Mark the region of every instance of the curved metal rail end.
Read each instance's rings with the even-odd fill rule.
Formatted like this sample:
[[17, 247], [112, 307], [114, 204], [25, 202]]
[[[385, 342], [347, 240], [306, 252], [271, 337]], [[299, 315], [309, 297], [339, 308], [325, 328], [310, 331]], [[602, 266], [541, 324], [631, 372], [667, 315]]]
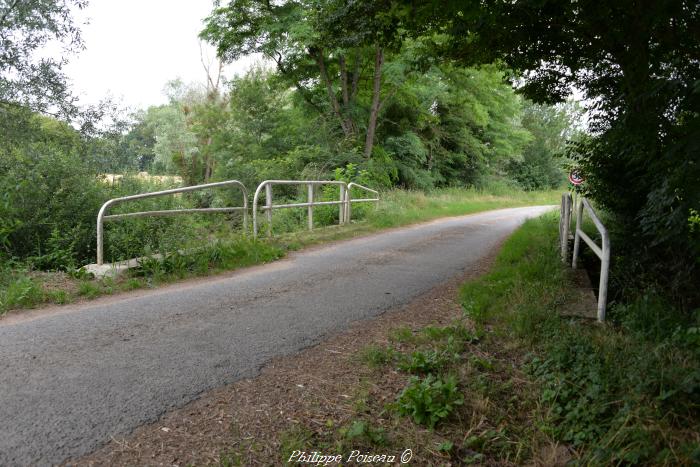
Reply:
[[[193, 213], [215, 213], [230, 212], [243, 210], [243, 225], [244, 231], [247, 231], [248, 216], [248, 194], [245, 185], [241, 182], [237, 180], [229, 180], [227, 181], [217, 182], [146, 193], [116, 198], [109, 200], [103, 204], [98, 213], [97, 220], [97, 251], [96, 258], [98, 267], [104, 265], [104, 222], [109, 221], [132, 217], [159, 216], [173, 215]], [[117, 204], [135, 200], [169, 195], [206, 189], [227, 186], [235, 186], [239, 188], [242, 194], [243, 200], [243, 207], [213, 208], [181, 209], [161, 211], [148, 211], [107, 216], [106, 213], [110, 207]]]

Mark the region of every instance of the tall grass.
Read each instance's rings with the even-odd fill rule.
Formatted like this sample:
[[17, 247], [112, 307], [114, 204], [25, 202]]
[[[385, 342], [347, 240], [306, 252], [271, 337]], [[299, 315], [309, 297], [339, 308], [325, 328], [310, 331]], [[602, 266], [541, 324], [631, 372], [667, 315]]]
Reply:
[[380, 228], [399, 226], [443, 217], [467, 214], [500, 208], [537, 205], [556, 204], [561, 194], [557, 191], [525, 191], [503, 187], [494, 187], [490, 189], [474, 189], [454, 188], [437, 190], [427, 193], [415, 191], [393, 190], [381, 194], [381, 201], [375, 209], [370, 206], [353, 206], [353, 217], [360, 219], [366, 218], [370, 225]]

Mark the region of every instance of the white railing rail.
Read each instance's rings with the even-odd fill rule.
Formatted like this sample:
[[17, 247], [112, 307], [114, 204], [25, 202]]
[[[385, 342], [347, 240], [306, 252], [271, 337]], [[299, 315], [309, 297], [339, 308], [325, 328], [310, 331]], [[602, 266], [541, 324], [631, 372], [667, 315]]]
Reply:
[[[312, 181], [290, 180], [264, 180], [257, 188], [254, 195], [253, 204], [253, 232], [254, 238], [257, 238], [258, 230], [258, 203], [263, 187], [265, 190], [265, 205], [260, 208], [266, 212], [268, 236], [272, 236], [272, 210], [288, 208], [307, 207], [308, 217], [308, 226], [309, 230], [313, 230], [313, 210], [314, 206], [325, 205], [341, 205], [339, 213], [339, 225], [344, 223], [344, 215], [345, 193], [348, 185], [342, 181]], [[308, 199], [306, 203], [273, 204], [273, 198], [272, 187], [275, 185], [303, 185], [307, 186], [307, 195]], [[314, 187], [323, 185], [338, 185], [340, 189], [339, 201], [314, 201]]]
[[[352, 202], [375, 202], [379, 200], [379, 192], [355, 183], [348, 184], [343, 181], [320, 181], [298, 180], [265, 180], [256, 189], [253, 200], [253, 236], [257, 238], [259, 228], [258, 223], [258, 209], [265, 211], [267, 220], [267, 235], [272, 236], [272, 210], [277, 209], [307, 207], [308, 229], [313, 230], [313, 210], [315, 206], [328, 205], [339, 205], [339, 225], [343, 225], [349, 221], [351, 213], [350, 206]], [[292, 185], [307, 186], [307, 202], [301, 203], [273, 204], [273, 185]], [[340, 191], [338, 201], [314, 201], [314, 187], [322, 185], [338, 185]], [[376, 198], [351, 199], [350, 189], [356, 187], [375, 194]], [[257, 208], [264, 188], [265, 194], [265, 205]]]
[[[608, 287], [608, 281], [610, 261], [610, 238], [607, 230], [589, 203], [585, 198], [581, 198], [580, 202], [576, 205], [576, 224], [574, 244], [572, 264], [572, 268], [576, 269], [580, 244], [582, 238], [601, 260], [601, 268], [598, 295], [597, 318], [599, 322], [603, 322], [605, 317]], [[584, 208], [591, 218], [601, 236], [602, 245], [598, 246], [582, 229], [583, 226], [582, 221]]]
[[563, 263], [568, 263], [568, 243], [571, 225], [571, 221], [572, 207], [573, 203], [571, 194], [567, 192], [562, 194], [560, 209], [559, 232], [561, 258]]
[[[352, 182], [347, 185], [344, 209], [345, 207], [344, 223], [349, 223], [351, 219], [351, 204], [354, 202], [379, 202], [379, 192], [365, 186]], [[357, 188], [373, 194], [377, 197], [374, 198], [363, 198], [353, 199], [351, 194], [352, 188]]]
[[[97, 216], [97, 265], [102, 265], [104, 262], [104, 222], [133, 217], [156, 216], [165, 216], [195, 213], [225, 213], [243, 210], [244, 231], [247, 231], [248, 202], [247, 197], [247, 191], [244, 185], [240, 181], [234, 180], [197, 185], [140, 194], [128, 196], [112, 199], [103, 204]], [[142, 199], [169, 195], [225, 186], [235, 186], [239, 188], [242, 193], [243, 203], [243, 207], [205, 208], [198, 208], [165, 210], [147, 211], [131, 213], [111, 215], [106, 215], [108, 209], [116, 204]]]

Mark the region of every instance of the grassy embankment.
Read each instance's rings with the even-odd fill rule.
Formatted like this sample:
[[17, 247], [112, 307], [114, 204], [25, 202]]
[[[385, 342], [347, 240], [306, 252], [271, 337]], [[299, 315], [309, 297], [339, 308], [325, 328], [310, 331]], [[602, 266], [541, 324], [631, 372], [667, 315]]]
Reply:
[[[433, 464], [462, 463], [562, 465], [572, 460], [587, 465], [697, 465], [700, 458], [700, 341], [697, 327], [685, 327], [649, 293], [634, 304], [612, 304], [606, 325], [559, 315], [571, 302], [572, 275], [560, 264], [557, 247], [557, 216], [549, 215], [529, 221], [506, 242], [490, 273], [461, 287], [464, 315], [448, 327], [396, 328], [387, 337], [387, 346], [371, 345], [358, 354], [359, 360], [377, 371], [364, 385], [379, 388], [388, 370], [405, 374], [404, 390], [348, 405], [353, 420], [336, 429], [297, 425], [282, 435], [280, 458], [287, 459], [293, 450], [344, 452], [357, 449], [373, 452], [400, 452], [407, 447]], [[223, 457], [224, 464], [236, 460], [229, 454]]]
[[[330, 226], [310, 232], [302, 230], [304, 210], [286, 210], [275, 212], [274, 224], [279, 233], [271, 240], [254, 241], [238, 232], [220, 228], [216, 229], [217, 244], [202, 247], [197, 239], [183, 248], [197, 246], [195, 254], [167, 254], [164, 261], [148, 261], [125, 277], [117, 279], [92, 279], [79, 271], [65, 272], [41, 272], [22, 267], [0, 267], [0, 314], [16, 309], [31, 308], [44, 303], [62, 304], [132, 289], [151, 287], [188, 277], [208, 275], [256, 264], [272, 261], [281, 257], [288, 251], [312, 244], [347, 238], [380, 230], [447, 216], [466, 214], [497, 208], [557, 203], [559, 192], [526, 192], [509, 189], [473, 190], [451, 189], [435, 191], [429, 194], [396, 190], [382, 194], [378, 207], [353, 205], [353, 224], [346, 226]], [[332, 221], [333, 208], [326, 208], [325, 217], [322, 207], [316, 217], [318, 224], [323, 225], [325, 219]]]

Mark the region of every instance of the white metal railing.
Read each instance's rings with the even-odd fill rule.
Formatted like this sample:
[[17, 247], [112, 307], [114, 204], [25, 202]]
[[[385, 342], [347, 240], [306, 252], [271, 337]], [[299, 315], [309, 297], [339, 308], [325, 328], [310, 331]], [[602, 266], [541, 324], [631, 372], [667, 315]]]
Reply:
[[[247, 231], [247, 218], [248, 208], [247, 191], [244, 185], [240, 181], [234, 180], [197, 185], [141, 194], [134, 195], [112, 199], [103, 204], [97, 216], [97, 265], [102, 265], [104, 262], [104, 222], [133, 217], [156, 216], [165, 216], [194, 213], [227, 213], [242, 210], [243, 212], [244, 231]], [[165, 196], [173, 194], [200, 190], [225, 186], [235, 186], [239, 188], [242, 193], [243, 201], [243, 207], [207, 208], [199, 208], [166, 210], [148, 211], [113, 215], [106, 215], [108, 209], [115, 204], [147, 198]]]
[[572, 204], [572, 198], [571, 194], [567, 192], [562, 194], [560, 209], [559, 233], [561, 256], [562, 262], [566, 264], [568, 261], [568, 243], [571, 225]]
[[[350, 206], [352, 202], [370, 202], [379, 200], [377, 191], [371, 189], [355, 183], [348, 184], [343, 181], [319, 181], [297, 180], [265, 180], [256, 189], [253, 200], [253, 236], [257, 239], [258, 229], [258, 204], [263, 188], [265, 192], [265, 205], [259, 208], [266, 212], [268, 237], [272, 235], [272, 210], [277, 209], [307, 207], [308, 229], [313, 230], [313, 210], [315, 206], [326, 205], [339, 205], [339, 226], [349, 221], [351, 213]], [[273, 185], [307, 185], [307, 203], [273, 204], [273, 196], [272, 189]], [[339, 186], [340, 193], [338, 201], [314, 201], [314, 186], [335, 185]], [[352, 199], [350, 191], [353, 186], [376, 194], [377, 198]]]
[[[258, 210], [257, 206], [261, 191], [265, 188], [265, 199], [266, 205], [260, 208], [266, 211], [268, 236], [272, 235], [272, 210], [277, 209], [301, 207], [307, 207], [308, 219], [308, 226], [309, 230], [313, 230], [313, 210], [314, 206], [323, 205], [341, 205], [339, 215], [339, 224], [344, 224], [344, 211], [343, 207], [347, 185], [344, 181], [310, 181], [288, 180], [265, 180], [258, 186], [254, 195], [253, 204], [253, 232], [254, 238], [257, 238], [258, 229], [257, 214]], [[273, 198], [272, 187], [275, 185], [307, 185], [307, 203], [299, 203], [283, 204], [277, 205], [273, 204]], [[314, 187], [322, 185], [338, 185], [340, 189], [339, 201], [314, 201]]]
[[[610, 260], [610, 241], [608, 231], [598, 217], [586, 198], [582, 198], [576, 207], [576, 224], [574, 244], [572, 264], [572, 268], [576, 269], [580, 243], [582, 238], [601, 260], [601, 267], [598, 296], [597, 316], [598, 322], [603, 322], [605, 318]], [[602, 244], [600, 247], [582, 230], [582, 221], [584, 208], [589, 214], [601, 236]]]
[[[369, 188], [353, 182], [352, 182], [347, 185], [344, 208], [345, 208], [344, 223], [349, 223], [351, 219], [351, 204], [354, 202], [379, 202], [379, 192], [375, 190]], [[356, 188], [361, 189], [376, 195], [376, 198], [366, 198], [352, 199], [351, 192], [352, 188]]]

